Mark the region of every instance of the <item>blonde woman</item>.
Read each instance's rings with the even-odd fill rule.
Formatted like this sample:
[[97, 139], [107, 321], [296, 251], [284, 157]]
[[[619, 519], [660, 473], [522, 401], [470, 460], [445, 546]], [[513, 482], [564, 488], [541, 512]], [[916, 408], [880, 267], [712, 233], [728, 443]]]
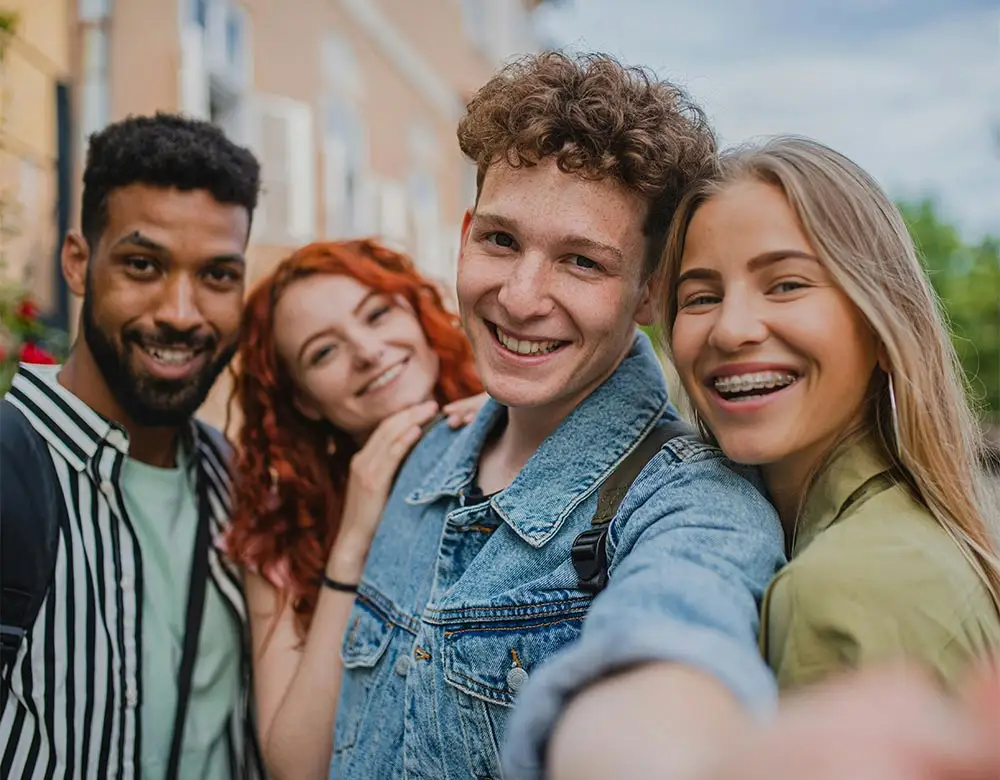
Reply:
[[758, 466], [785, 528], [790, 562], [768, 587], [763, 606], [761, 646], [783, 689], [814, 682], [838, 670], [893, 659], [916, 660], [950, 687], [959, 684], [972, 659], [1000, 649], [1000, 567], [992, 524], [1000, 515], [979, 464], [984, 446], [939, 309], [900, 214], [875, 181], [850, 160], [813, 140], [782, 137], [724, 154], [718, 173], [688, 194], [675, 218], [666, 255], [664, 330], [676, 366], [703, 429], [736, 462]]

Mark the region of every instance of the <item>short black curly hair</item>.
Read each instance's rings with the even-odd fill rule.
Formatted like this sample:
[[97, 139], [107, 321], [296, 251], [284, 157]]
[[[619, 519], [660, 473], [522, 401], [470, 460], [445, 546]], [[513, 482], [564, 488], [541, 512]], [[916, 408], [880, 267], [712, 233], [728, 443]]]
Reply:
[[514, 167], [531, 166], [551, 156], [561, 171], [596, 180], [608, 178], [617, 181], [650, 203], [644, 229], [647, 240], [645, 271], [650, 277], [657, 269], [671, 218], [686, 188], [714, 165], [718, 143], [704, 112], [679, 85], [660, 79], [649, 69], [626, 66], [610, 55], [599, 53], [568, 54], [557, 50], [525, 56], [505, 66], [471, 98], [457, 131], [461, 151], [478, 166], [477, 200], [488, 168], [501, 159]]
[[246, 209], [251, 220], [257, 203], [260, 187], [260, 164], [252, 152], [233, 143], [217, 125], [176, 114], [159, 112], [151, 116], [131, 116], [110, 125], [90, 136], [83, 182], [81, 210], [81, 229], [91, 248], [95, 247], [108, 222], [107, 202], [110, 191], [133, 184], [144, 184], [187, 191], [206, 190], [220, 203], [240, 205]]

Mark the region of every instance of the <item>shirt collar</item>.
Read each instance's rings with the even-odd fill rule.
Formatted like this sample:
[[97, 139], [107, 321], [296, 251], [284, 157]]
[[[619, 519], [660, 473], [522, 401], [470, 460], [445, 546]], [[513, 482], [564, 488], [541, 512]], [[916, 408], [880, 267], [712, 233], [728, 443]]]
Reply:
[[[29, 414], [35, 429], [76, 471], [83, 471], [98, 457], [104, 448], [110, 447], [127, 457], [129, 453], [129, 437], [123, 426], [104, 417], [59, 383], [58, 376], [62, 366], [20, 364], [8, 397]], [[185, 459], [190, 473], [199, 459], [190, 457], [197, 438], [193, 419], [182, 433], [182, 445], [189, 456]]]
[[816, 478], [809, 492], [797, 522], [791, 554], [792, 558], [802, 551], [822, 532], [839, 520], [849, 508], [868, 491], [884, 489], [889, 483], [888, 478], [891, 473], [891, 468], [874, 440], [867, 438], [837, 452]]
[[[647, 336], [639, 331], [629, 353], [611, 376], [578, 405], [542, 444], [511, 484], [491, 498], [493, 508], [518, 535], [534, 547], [541, 547], [556, 534], [568, 515], [593, 491], [633, 447], [638, 439], [653, 426], [668, 407], [668, 394], [661, 364]], [[452, 445], [421, 485], [407, 500], [412, 503], [425, 503], [445, 495], [456, 496], [472, 482], [487, 435], [507, 410], [491, 399], [472, 423], [457, 436]]]

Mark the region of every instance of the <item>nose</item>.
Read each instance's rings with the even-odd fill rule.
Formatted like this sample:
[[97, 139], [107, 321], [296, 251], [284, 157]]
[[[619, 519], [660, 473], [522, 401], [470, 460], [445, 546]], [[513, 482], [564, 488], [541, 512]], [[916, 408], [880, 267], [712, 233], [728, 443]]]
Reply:
[[187, 274], [178, 274], [168, 278], [160, 300], [160, 304], [155, 314], [155, 320], [158, 325], [165, 326], [177, 332], [189, 332], [195, 330], [204, 323], [204, 318], [198, 304], [195, 283]]
[[708, 339], [708, 344], [723, 353], [734, 353], [751, 346], [762, 343], [767, 337], [768, 329], [757, 301], [754, 296], [736, 291], [727, 294], [720, 303]]
[[551, 312], [554, 305], [550, 296], [551, 272], [547, 260], [538, 253], [525, 253], [512, 263], [508, 274], [502, 284], [498, 294], [498, 302], [512, 321], [522, 322], [545, 316]]
[[354, 362], [359, 369], [378, 364], [384, 351], [384, 343], [376, 334], [369, 332], [363, 332], [355, 335], [354, 340]]

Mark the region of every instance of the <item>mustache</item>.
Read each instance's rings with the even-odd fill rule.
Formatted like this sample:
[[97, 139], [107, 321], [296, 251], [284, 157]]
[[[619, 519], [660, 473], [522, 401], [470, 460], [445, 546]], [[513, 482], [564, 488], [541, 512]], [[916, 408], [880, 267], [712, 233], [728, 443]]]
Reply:
[[167, 327], [162, 327], [154, 331], [146, 331], [139, 329], [130, 329], [123, 333], [124, 340], [141, 346], [162, 349], [189, 349], [193, 351], [205, 351], [214, 349], [218, 345], [218, 340], [212, 333], [199, 333], [178, 331]]

